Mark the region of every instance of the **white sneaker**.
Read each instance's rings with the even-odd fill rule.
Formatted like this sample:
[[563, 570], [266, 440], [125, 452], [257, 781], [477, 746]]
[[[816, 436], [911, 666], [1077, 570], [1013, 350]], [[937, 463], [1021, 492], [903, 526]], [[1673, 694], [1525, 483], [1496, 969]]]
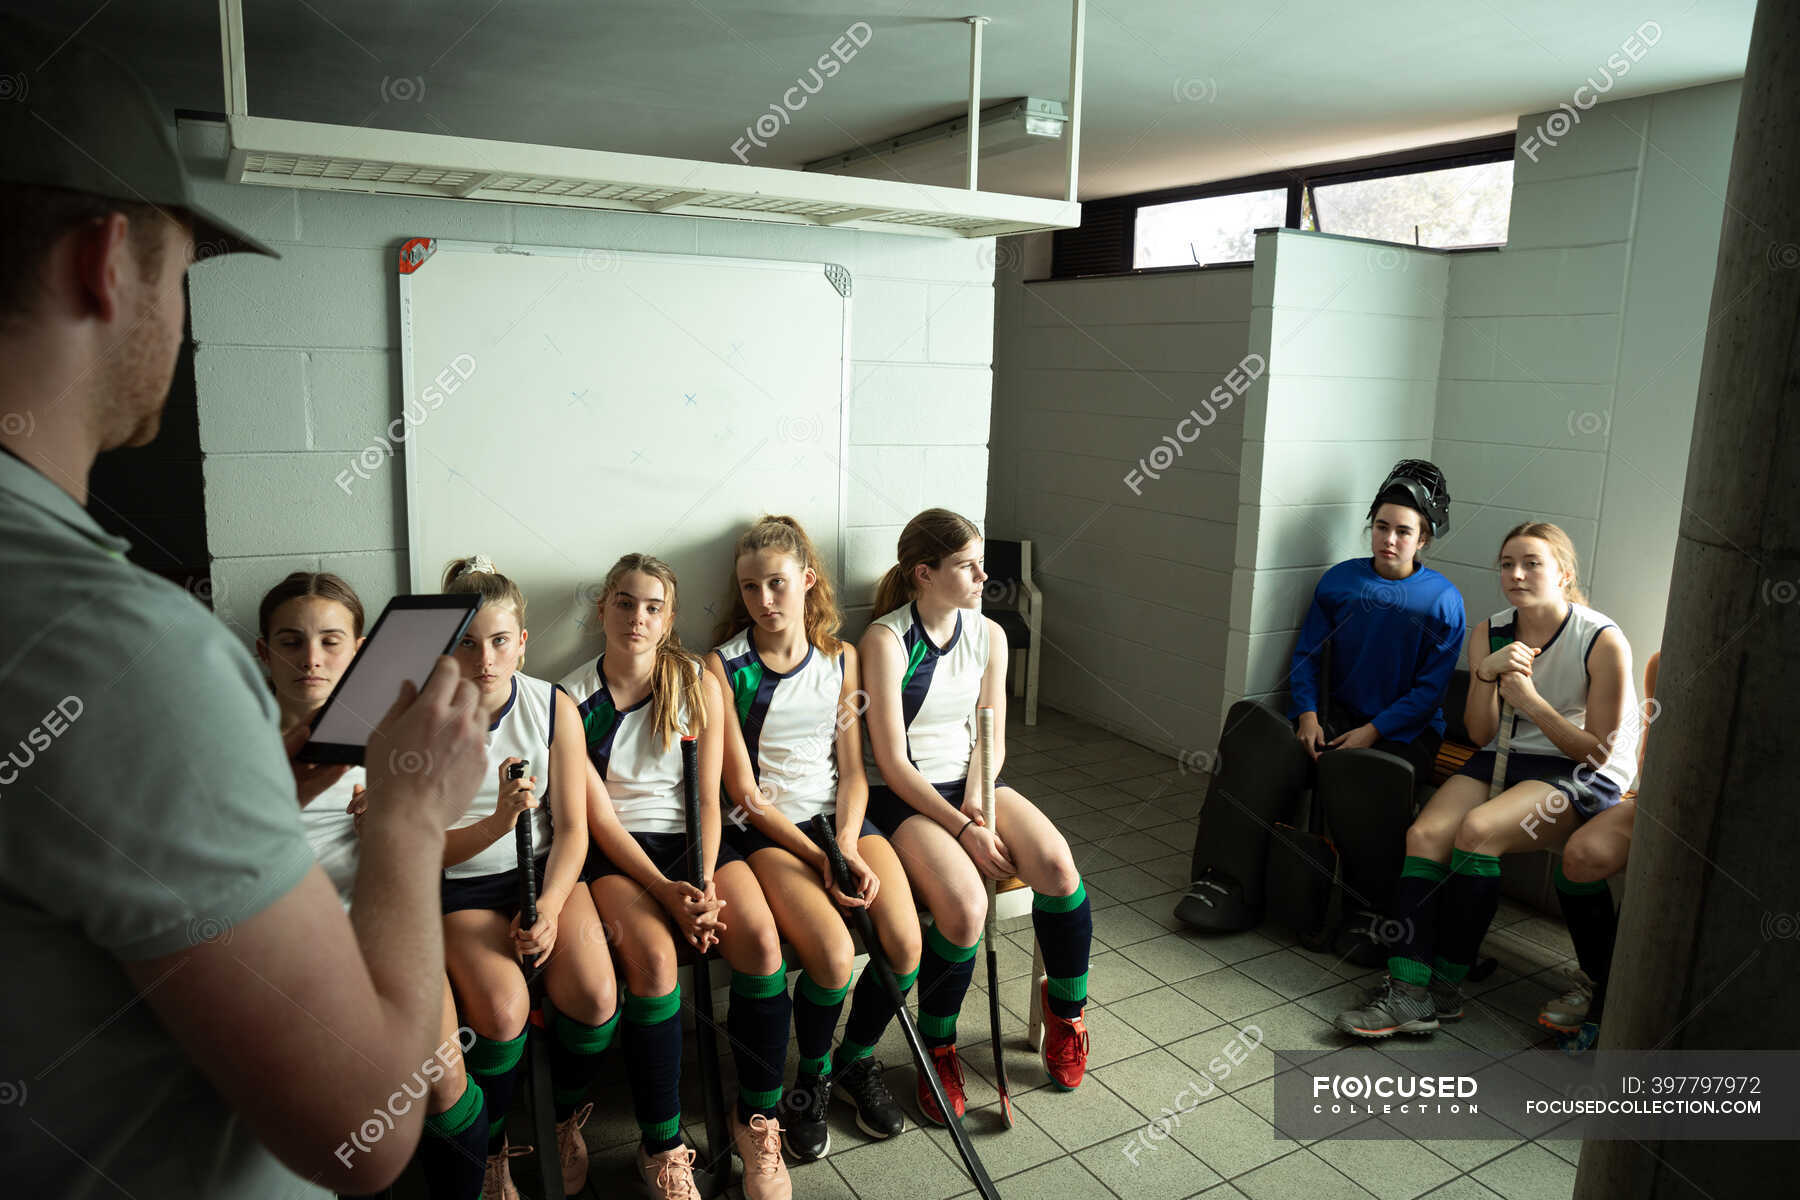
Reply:
[[1538, 1017], [1539, 1024], [1562, 1033], [1572, 1033], [1578, 1031], [1584, 1022], [1592, 1000], [1594, 984], [1584, 973], [1576, 972], [1576, 985], [1560, 996], [1545, 1003], [1540, 1009]]

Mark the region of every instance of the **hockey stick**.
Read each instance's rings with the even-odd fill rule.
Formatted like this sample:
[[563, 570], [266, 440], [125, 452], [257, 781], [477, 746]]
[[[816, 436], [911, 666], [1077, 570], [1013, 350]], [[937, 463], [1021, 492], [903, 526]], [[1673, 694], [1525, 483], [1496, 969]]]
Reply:
[[[544, 1196], [561, 1189], [561, 1171], [555, 1127], [553, 1090], [549, 1052], [544, 1033], [548, 1026], [548, 1000], [539, 985], [543, 968], [522, 960], [521, 964], [530, 994], [531, 1013], [527, 1028], [529, 1091], [537, 1136], [536, 1159]], [[538, 922], [532, 809], [525, 809], [515, 819], [515, 840], [519, 877], [519, 923], [521, 930], [531, 930]], [[520, 760], [507, 768], [508, 780], [522, 779], [528, 770], [528, 760]], [[532, 1025], [538, 1026], [539, 1033], [531, 1034]]]
[[[690, 986], [695, 1016], [696, 1052], [706, 1119], [707, 1139], [705, 1196], [719, 1196], [730, 1181], [730, 1142], [721, 1082], [711, 986], [706, 951], [692, 951]], [[681, 739], [684, 812], [688, 837], [688, 882], [703, 892], [707, 887], [701, 833], [696, 740], [690, 736]]]
[[[868, 969], [873, 969], [889, 998], [920, 1075], [926, 1081], [940, 1112], [946, 1116], [946, 1126], [968, 1173], [983, 1200], [999, 1200], [999, 1193], [971, 1143], [959, 1117], [955, 1114], [906, 1004], [904, 994], [895, 977], [866, 908], [854, 907], [846, 910], [868, 954]], [[854, 882], [827, 815], [819, 814], [809, 822], [811, 835], [827, 855], [840, 891], [846, 896], [856, 894]]]
[[[515, 834], [518, 866], [520, 875], [520, 927], [528, 931], [537, 924], [536, 895], [537, 891], [533, 868], [535, 861], [531, 815], [532, 810], [526, 809], [516, 817]], [[512, 780], [522, 779], [528, 767], [527, 760], [521, 760], [508, 767], [507, 779]]]
[[1497, 748], [1487, 798], [1491, 800], [1502, 793], [1510, 755], [1512, 738], [1512, 728], [1515, 718], [1514, 706], [1502, 700], [1500, 711]]
[[[989, 878], [986, 882], [987, 912], [985, 930], [989, 1014], [996, 1087], [999, 1095], [1001, 1112], [1007, 1128], [1013, 1128], [1014, 1120], [1004, 1059], [1000, 1003], [998, 997], [998, 963], [995, 943], [998, 936], [998, 921], [996, 911], [996, 880]], [[991, 831], [995, 829], [994, 712], [992, 706], [982, 706], [977, 709], [978, 723], [977, 730], [981, 769], [981, 799], [984, 825]]]

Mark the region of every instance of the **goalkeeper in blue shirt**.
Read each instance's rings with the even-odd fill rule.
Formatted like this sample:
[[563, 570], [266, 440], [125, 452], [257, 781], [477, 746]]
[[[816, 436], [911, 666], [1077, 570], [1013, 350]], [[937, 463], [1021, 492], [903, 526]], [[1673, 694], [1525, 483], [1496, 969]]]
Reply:
[[[1420, 562], [1418, 555], [1444, 527], [1450, 500], [1442, 473], [1430, 462], [1408, 459], [1396, 464], [1370, 507], [1371, 557], [1346, 560], [1330, 568], [1318, 583], [1290, 663], [1290, 712], [1300, 742], [1313, 759], [1329, 748], [1371, 748], [1394, 754], [1412, 763], [1416, 779], [1427, 777], [1445, 728], [1441, 706], [1467, 632], [1462, 595], [1445, 576]], [[1330, 686], [1320, 679], [1321, 647], [1328, 637], [1332, 645]]]
[[[1370, 555], [1337, 563], [1320, 578], [1292, 657], [1287, 718], [1253, 700], [1233, 705], [1219, 742], [1221, 767], [1210, 785], [1196, 840], [1192, 885], [1175, 911], [1181, 920], [1205, 931], [1228, 932], [1254, 927], [1263, 917], [1267, 863], [1289, 843], [1272, 846], [1269, 832], [1277, 822], [1294, 822], [1320, 756], [1354, 748], [1386, 752], [1346, 763], [1317, 787], [1314, 806], [1340, 860], [1350, 948], [1339, 950], [1374, 965], [1384, 957], [1382, 912], [1400, 865], [1417, 783], [1429, 778], [1444, 729], [1442, 705], [1467, 632], [1462, 596], [1445, 576], [1423, 565], [1418, 555], [1446, 526], [1450, 496], [1442, 473], [1428, 461], [1400, 461], [1380, 486], [1368, 511]], [[1314, 928], [1306, 936], [1335, 941], [1339, 931]]]

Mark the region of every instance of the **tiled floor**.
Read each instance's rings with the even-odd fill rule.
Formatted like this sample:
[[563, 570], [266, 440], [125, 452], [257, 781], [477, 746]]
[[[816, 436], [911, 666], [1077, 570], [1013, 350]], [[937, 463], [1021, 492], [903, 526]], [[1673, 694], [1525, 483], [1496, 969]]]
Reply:
[[[1092, 1051], [1087, 1081], [1074, 1094], [1054, 1092], [1025, 1038], [1031, 946], [1030, 918], [1010, 922], [1000, 945], [1001, 1004], [1011, 1016], [1005, 1055], [1017, 1119], [1012, 1131], [998, 1128], [982, 964], [964, 1007], [962, 1053], [972, 1111], [967, 1128], [989, 1171], [1007, 1200], [1184, 1200], [1188, 1197], [1380, 1197], [1384, 1200], [1569, 1197], [1580, 1142], [1328, 1140], [1302, 1145], [1273, 1136], [1271, 1051], [1260, 1047], [1208, 1098], [1150, 1137], [1150, 1126], [1246, 1023], [1259, 1027], [1268, 1047], [1342, 1046], [1328, 1020], [1380, 975], [1296, 947], [1292, 939], [1270, 929], [1213, 938], [1184, 930], [1171, 913], [1186, 882], [1204, 778], [1172, 769], [1171, 760], [1053, 711], [1041, 710], [1037, 727], [1009, 724], [1006, 779], [1051, 814], [1070, 841], [1092, 900], [1095, 930], [1087, 1015]], [[1505, 903], [1483, 950], [1502, 962], [1494, 976], [1475, 986], [1467, 1018], [1434, 1034], [1429, 1044], [1508, 1050], [1543, 1041], [1532, 1020], [1541, 1001], [1566, 989], [1572, 949], [1561, 924]], [[882, 1144], [863, 1137], [842, 1104], [833, 1104], [831, 1153], [822, 1161], [793, 1169], [796, 1200], [940, 1200], [972, 1193], [946, 1133], [916, 1128]], [[586, 1132], [593, 1153], [589, 1192], [599, 1197], [636, 1186], [631, 1164], [636, 1135], [622, 1073], [615, 1061], [607, 1067]], [[897, 1027], [878, 1048], [892, 1091], [911, 1109], [914, 1071]], [[691, 1058], [683, 1079], [690, 1142], [704, 1141]], [[514, 1168], [524, 1195], [536, 1173], [520, 1158]]]

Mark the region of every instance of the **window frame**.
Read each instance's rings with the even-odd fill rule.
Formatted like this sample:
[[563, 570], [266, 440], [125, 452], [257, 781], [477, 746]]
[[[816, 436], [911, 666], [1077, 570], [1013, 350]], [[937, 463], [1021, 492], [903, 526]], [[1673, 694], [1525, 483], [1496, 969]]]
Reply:
[[[1249, 265], [1249, 260], [1199, 265], [1190, 263], [1151, 267], [1134, 267], [1137, 211], [1142, 208], [1183, 201], [1283, 188], [1288, 191], [1283, 229], [1299, 229], [1304, 196], [1316, 186], [1356, 182], [1515, 159], [1515, 133], [1507, 132], [1484, 137], [1358, 158], [1311, 164], [1296, 168], [1191, 185], [1184, 185], [1083, 203], [1085, 227], [1088, 212], [1109, 214], [1124, 209], [1118, 261], [1114, 270], [1084, 274], [1051, 273], [1051, 279], [1090, 278], [1118, 275], [1144, 275], [1179, 271], [1236, 270]], [[1488, 250], [1489, 245], [1435, 249], [1448, 253]], [[1056, 234], [1079, 234], [1079, 228]]]

